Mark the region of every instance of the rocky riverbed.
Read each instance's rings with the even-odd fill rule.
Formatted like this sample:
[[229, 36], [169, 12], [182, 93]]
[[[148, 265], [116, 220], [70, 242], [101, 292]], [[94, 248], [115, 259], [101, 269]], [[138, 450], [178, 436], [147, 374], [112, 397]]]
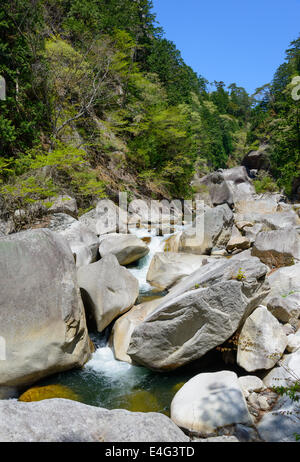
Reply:
[[147, 213], [147, 208], [132, 202], [129, 215], [108, 199], [101, 200], [94, 209], [78, 218], [75, 200], [60, 200], [43, 221], [22, 232], [12, 234], [10, 222], [0, 224], [0, 332], [1, 344], [0, 379], [0, 441], [219, 441], [294, 441], [300, 432], [299, 404], [288, 396], [278, 394], [273, 387], [289, 387], [300, 379], [300, 204], [290, 202], [281, 194], [256, 194], [245, 167], [236, 168], [216, 172], [194, 180], [195, 200], [186, 214], [176, 203], [171, 219], [166, 206], [161, 209], [152, 207], [151, 220]]

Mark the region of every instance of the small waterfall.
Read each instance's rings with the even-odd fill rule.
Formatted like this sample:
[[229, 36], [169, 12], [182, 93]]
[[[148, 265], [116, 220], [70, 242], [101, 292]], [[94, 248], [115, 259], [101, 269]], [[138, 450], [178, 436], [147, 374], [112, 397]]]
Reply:
[[[162, 397], [164, 402], [170, 402], [172, 394], [172, 388], [178, 381], [180, 377], [164, 378], [162, 374], [156, 374], [146, 368], [139, 366], [134, 366], [126, 362], [119, 361], [115, 359], [113, 351], [108, 345], [108, 340], [111, 333], [111, 325], [102, 334], [90, 335], [96, 347], [96, 351], [93, 353], [92, 358], [84, 367], [83, 372], [85, 382], [90, 388], [93, 383], [93, 387], [97, 389], [101, 386], [101, 391], [97, 391], [97, 405], [104, 406], [109, 408], [122, 407], [127, 408], [127, 404], [124, 405], [123, 398], [133, 393], [153, 393], [155, 389], [157, 394]], [[146, 280], [147, 273], [152, 259], [155, 253], [163, 251], [163, 243], [170, 235], [156, 236], [156, 230], [138, 229], [132, 229], [130, 232], [140, 238], [147, 237], [151, 239], [148, 245], [150, 249], [150, 253], [136, 263], [129, 266], [128, 270], [138, 279], [140, 288], [140, 295], [143, 296], [149, 294], [159, 294]], [[143, 395], [146, 400], [149, 395]], [[175, 231], [182, 229], [178, 226]]]
[[[94, 352], [91, 360], [86, 364], [85, 368], [90, 369], [104, 376], [111, 381], [125, 381], [124, 386], [133, 386], [135, 382], [135, 378], [140, 382], [141, 376], [148, 372], [145, 368], [131, 366], [130, 364], [115, 359], [112, 349], [108, 346], [108, 342], [111, 331], [111, 325], [101, 334], [95, 335], [91, 337], [96, 347], [96, 351]], [[150, 249], [150, 253], [136, 263], [127, 268], [139, 281], [140, 291], [140, 295], [150, 294], [153, 289], [151, 285], [146, 280], [147, 273], [152, 259], [155, 253], [163, 250], [163, 242], [170, 235], [160, 236], [156, 236], [156, 230], [139, 229], [135, 228], [130, 232], [140, 238], [147, 237], [151, 239], [148, 245]]]

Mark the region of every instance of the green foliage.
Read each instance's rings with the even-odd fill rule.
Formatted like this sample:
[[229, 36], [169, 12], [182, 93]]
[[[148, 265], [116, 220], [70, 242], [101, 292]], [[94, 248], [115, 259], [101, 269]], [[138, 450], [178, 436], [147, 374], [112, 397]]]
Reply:
[[[4, 212], [11, 213], [17, 209], [27, 210], [34, 204], [40, 204], [42, 200], [45, 207], [51, 205], [48, 199], [58, 195], [61, 191], [65, 191], [73, 195], [77, 200], [80, 205], [87, 204], [94, 196], [99, 198], [104, 196], [104, 184], [99, 179], [96, 171], [92, 169], [87, 163], [85, 151], [68, 146], [58, 144], [56, 148], [51, 152], [45, 152], [41, 150], [31, 150], [23, 159], [15, 160], [21, 173], [19, 176], [12, 174], [17, 170], [13, 168], [13, 163], [1, 162], [2, 172], [8, 171], [10, 175], [8, 181], [0, 185], [0, 194], [4, 200]], [[26, 162], [21, 163], [26, 158]], [[10, 168], [6, 169], [9, 164]]]
[[281, 396], [287, 395], [292, 401], [300, 401], [300, 394], [299, 396], [300, 388], [300, 382], [295, 382], [294, 384], [289, 387], [285, 387], [281, 386], [277, 387], [274, 387], [274, 391], [280, 395]]
[[100, 165], [117, 151], [121, 151], [120, 169], [126, 167], [138, 180], [137, 188], [150, 190], [153, 195], [171, 195], [183, 198], [190, 197], [192, 190], [189, 185], [196, 168], [206, 174], [211, 170], [233, 165], [243, 156], [246, 133], [245, 125], [248, 121], [252, 100], [244, 89], [232, 83], [227, 89], [223, 82], [215, 82], [215, 89], [210, 94], [207, 90], [207, 81], [187, 66], [175, 44], [165, 38], [162, 29], [157, 26], [151, 0], [102, 0], [3, 0], [0, 10], [0, 48], [1, 58], [0, 73], [6, 78], [8, 85], [8, 97], [6, 102], [1, 102], [0, 131], [0, 150], [3, 158], [10, 162], [2, 166], [1, 181], [15, 187], [23, 197], [35, 198], [42, 194], [39, 183], [31, 186], [36, 191], [27, 191], [25, 181], [30, 177], [37, 178], [36, 171], [45, 170], [50, 171], [50, 177], [58, 192], [68, 191], [76, 196], [82, 209], [88, 208], [88, 200], [103, 193], [104, 187], [99, 178]]
[[7, 97], [5, 101], [0, 101], [0, 153], [4, 151], [6, 156], [13, 156], [17, 150], [31, 146], [38, 138], [41, 127], [47, 126], [48, 120], [44, 102], [43, 82], [40, 77], [43, 65], [41, 55], [43, 47], [43, 39], [41, 35], [41, 30], [43, 22], [42, 9], [42, 2], [38, 0], [2, 0], [0, 7], [0, 75], [5, 78]]
[[242, 281], [246, 278], [245, 273], [242, 269], [243, 268], [239, 268], [239, 270], [236, 276], [236, 278], [238, 281]]
[[300, 168], [300, 122], [299, 101], [295, 101], [292, 97], [292, 80], [294, 76], [299, 75], [300, 49], [299, 44], [300, 38], [291, 43], [290, 47], [286, 52], [286, 62], [281, 65], [277, 70], [271, 83], [257, 90], [255, 95], [259, 97], [256, 105], [251, 114], [251, 126], [248, 135], [247, 140], [249, 144], [256, 143], [256, 147], [263, 140], [268, 142], [270, 146], [270, 172], [276, 181], [279, 187], [284, 189], [287, 194], [291, 196], [293, 183], [294, 179], [299, 176]]
[[255, 189], [257, 194], [260, 194], [270, 192], [274, 192], [278, 191], [278, 186], [272, 177], [264, 171], [260, 171], [258, 176], [253, 182]]

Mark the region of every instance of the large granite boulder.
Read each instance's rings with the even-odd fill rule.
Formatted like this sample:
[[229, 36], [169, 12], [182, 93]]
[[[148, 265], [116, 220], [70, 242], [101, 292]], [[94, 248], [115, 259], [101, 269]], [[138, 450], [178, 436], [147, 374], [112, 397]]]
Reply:
[[252, 427], [253, 421], [248, 409], [237, 375], [233, 372], [227, 371], [221, 371], [214, 373], [202, 373], [197, 375], [187, 382], [183, 386], [176, 394], [171, 403], [171, 418], [173, 422], [181, 428], [193, 434], [197, 434], [203, 436], [215, 433], [224, 427], [240, 424]]
[[266, 297], [269, 291], [269, 286], [263, 282], [268, 268], [259, 262], [259, 259], [249, 256], [247, 252], [235, 256], [230, 259], [216, 259], [207, 264], [202, 266], [189, 276], [182, 279], [170, 289], [169, 293], [162, 298], [136, 306], [116, 321], [113, 331], [113, 336], [114, 348], [117, 359], [130, 362], [132, 361], [127, 352], [130, 344], [132, 332], [152, 314], [157, 309], [167, 302], [171, 301], [185, 293], [192, 290], [203, 287], [208, 287], [214, 284], [230, 280], [234, 280], [240, 275], [244, 289], [252, 300], [250, 311], [259, 305], [260, 301]]
[[231, 207], [242, 198], [247, 198], [255, 194], [255, 190], [244, 166], [223, 170], [221, 169], [215, 172], [209, 174], [201, 178], [196, 174], [191, 184], [197, 193], [197, 198], [204, 201], [206, 203], [211, 206], [215, 206], [227, 203]]
[[50, 197], [49, 202], [53, 204], [49, 207], [48, 211], [52, 214], [59, 213], [64, 213], [70, 215], [75, 218], [77, 218], [78, 213], [78, 209], [76, 200], [73, 198], [67, 195], [62, 195], [57, 197], [51, 198]]
[[262, 369], [272, 369], [279, 360], [283, 354], [287, 345], [287, 337], [282, 326], [278, 321], [268, 310], [265, 306], [259, 306], [247, 319], [241, 331], [238, 342], [237, 363], [246, 371], [251, 372]]
[[208, 209], [203, 213], [199, 213], [194, 222], [193, 225], [185, 229], [179, 236], [175, 235], [168, 240], [168, 244], [170, 247], [170, 251], [174, 251], [202, 255], [210, 253], [213, 248], [225, 248], [231, 236], [233, 224], [233, 214], [227, 204], [223, 204], [212, 209]]
[[0, 401], [0, 442], [7, 442], [122, 442], [126, 443], [145, 442], [189, 442], [189, 438], [165, 415], [157, 413], [147, 413], [131, 412], [124, 410], [110, 410], [86, 405], [78, 402], [62, 399], [52, 399], [29, 403], [24, 403], [13, 400]]
[[299, 402], [291, 400], [288, 396], [279, 397], [279, 398], [272, 411], [265, 413], [257, 425], [257, 430], [262, 441], [267, 442], [279, 443], [284, 442], [296, 442], [296, 434], [300, 435], [300, 407]]
[[268, 276], [268, 280], [270, 285], [271, 290], [267, 300], [268, 301], [272, 298], [278, 296], [285, 298], [291, 294], [300, 292], [300, 263], [290, 266], [286, 267], [282, 267], [273, 272]]
[[76, 266], [79, 267], [95, 262], [98, 258], [99, 254], [98, 250], [99, 248], [99, 239], [96, 234], [79, 221], [75, 221], [68, 226], [67, 229], [57, 232], [67, 240], [70, 246], [76, 261]]
[[121, 265], [127, 265], [134, 262], [147, 255], [150, 250], [146, 243], [134, 235], [130, 234], [109, 234], [100, 238], [99, 254], [103, 257], [109, 254], [115, 255]]
[[276, 230], [294, 228], [300, 224], [299, 218], [296, 212], [292, 210], [287, 211], [279, 212], [273, 214], [269, 214], [263, 215], [259, 218], [260, 222], [266, 226], [270, 230]]
[[79, 268], [78, 273], [78, 281], [86, 311], [88, 321], [96, 325], [98, 332], [102, 332], [114, 319], [130, 309], [137, 299], [139, 292], [139, 284], [137, 279], [125, 268], [120, 265], [115, 255], [107, 255], [98, 262]]
[[243, 166], [239, 166], [229, 169], [223, 170], [222, 174], [230, 190], [231, 190], [234, 202], [235, 203], [242, 198], [249, 198], [255, 194], [255, 189], [245, 167]]
[[264, 232], [259, 233], [254, 243], [252, 250], [252, 255], [259, 257], [262, 262], [272, 268], [276, 268], [284, 266], [289, 266], [300, 260], [300, 237], [296, 230], [292, 229], [288, 229], [286, 230], [280, 230]]
[[108, 199], [102, 199], [97, 203], [96, 208], [82, 215], [79, 219], [79, 221], [88, 227], [91, 231], [99, 236], [102, 235], [119, 232], [122, 233], [126, 233], [128, 228], [128, 217], [127, 212], [119, 207], [110, 200]]
[[[160, 201], [156, 200], [147, 201], [139, 199], [135, 199], [131, 201], [128, 207], [129, 217], [129, 221], [131, 224], [135, 223], [135, 224], [139, 223], [144, 225], [148, 224], [152, 225], [163, 224], [170, 224], [181, 223], [183, 216], [183, 208], [181, 203], [178, 199], [171, 202], [164, 200]], [[185, 209], [184, 211], [185, 215], [186, 213]], [[188, 216], [191, 212], [190, 210]]]
[[282, 196], [278, 194], [264, 194], [260, 195], [255, 195], [250, 198], [242, 198], [235, 203], [235, 213], [246, 216], [250, 214], [263, 215], [276, 213], [278, 209], [278, 205]]
[[6, 349], [6, 361], [0, 361], [0, 384], [10, 386], [28, 385], [46, 376], [76, 367], [82, 366], [90, 357], [90, 350], [84, 310], [77, 282], [76, 269], [73, 256], [68, 243], [60, 236], [46, 229], [40, 229], [16, 234], [0, 239], [0, 258], [1, 262], [0, 273], [0, 337], [5, 339]]
[[290, 294], [282, 295], [278, 295], [273, 297], [268, 300], [267, 307], [272, 314], [280, 321], [284, 323], [289, 323], [291, 320], [300, 318], [300, 288], [299, 291], [294, 293], [292, 290]]
[[162, 299], [158, 305], [153, 305], [153, 311], [134, 328], [127, 353], [134, 362], [156, 370], [173, 370], [187, 363], [200, 358], [206, 353], [230, 338], [242, 325], [246, 319], [268, 294], [268, 288], [264, 283], [264, 277], [267, 271], [267, 267], [251, 259], [241, 261], [236, 260], [219, 263], [211, 263], [201, 268], [174, 286], [170, 293]]
[[153, 257], [148, 270], [147, 277], [147, 281], [153, 286], [161, 290], [168, 289], [185, 277], [192, 273], [204, 264], [214, 260], [217, 257], [202, 256], [198, 255], [170, 252], [158, 252]]
[[234, 202], [232, 193], [230, 189], [223, 176], [222, 172], [218, 171], [219, 172], [214, 172], [204, 177], [200, 178], [196, 176], [195, 177], [191, 184], [196, 192], [199, 200], [205, 200], [206, 203], [209, 197], [209, 201], [208, 205], [217, 206], [225, 203], [232, 207]]
[[266, 144], [261, 144], [257, 150], [253, 150], [248, 153], [247, 153], [242, 162], [242, 165], [246, 167], [249, 170], [257, 170], [266, 169], [269, 165], [268, 153], [270, 149], [270, 146]]

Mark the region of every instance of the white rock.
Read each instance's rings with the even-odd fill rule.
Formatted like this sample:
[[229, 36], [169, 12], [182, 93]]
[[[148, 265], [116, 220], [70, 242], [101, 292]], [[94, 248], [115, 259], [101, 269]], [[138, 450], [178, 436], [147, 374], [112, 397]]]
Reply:
[[238, 344], [237, 363], [246, 370], [250, 372], [261, 369], [270, 369], [276, 364], [284, 352], [287, 344], [287, 338], [282, 327], [275, 317], [269, 312], [267, 308], [263, 306], [259, 306], [250, 316], [245, 323], [240, 334]]
[[110, 410], [83, 404], [79, 402], [62, 399], [50, 399], [37, 402], [25, 403], [14, 400], [8, 400], [0, 401], [0, 442], [107, 442], [124, 443], [149, 442], [181, 442], [188, 443], [189, 439], [167, 416], [157, 413], [130, 412], [122, 409]]
[[163, 290], [169, 288], [178, 282], [183, 278], [189, 275], [202, 266], [204, 260], [208, 262], [214, 260], [210, 257], [197, 255], [172, 252], [160, 252], [155, 254], [151, 262], [147, 275], [147, 280], [151, 285]]
[[121, 265], [127, 265], [134, 262], [147, 255], [150, 250], [148, 246], [140, 239], [134, 235], [128, 234], [108, 234], [110, 235], [105, 235], [100, 238], [100, 242], [99, 251], [101, 257], [111, 254], [115, 255]]
[[252, 255], [259, 257], [261, 261], [271, 267], [277, 267], [293, 265], [296, 261], [300, 259], [300, 237], [295, 229], [289, 229], [261, 232], [258, 234], [252, 249]]
[[296, 334], [292, 334], [288, 335], [287, 340], [288, 338], [287, 351], [290, 353], [292, 353], [296, 351], [300, 348], [300, 329], [299, 329]]
[[282, 386], [287, 387], [293, 385], [295, 381], [300, 379], [300, 348], [293, 353], [284, 355], [278, 365], [278, 366], [273, 369], [265, 376], [263, 380], [264, 384], [268, 387], [277, 387]]
[[194, 433], [202, 435], [214, 433], [218, 429], [230, 425], [242, 423], [251, 426], [253, 422], [251, 417], [236, 374], [229, 371], [223, 371], [214, 373], [205, 373], [199, 374], [187, 382], [176, 394], [171, 403], [171, 418], [175, 424], [184, 429]]
[[262, 380], [258, 377], [248, 375], [250, 376], [243, 376], [238, 378], [239, 382], [244, 394], [248, 394], [252, 392], [258, 392], [262, 391], [266, 388]]
[[278, 269], [268, 276], [268, 279], [271, 289], [270, 295], [268, 296], [267, 301], [268, 301], [274, 296], [280, 295], [285, 297], [292, 293], [296, 292], [300, 292], [300, 263], [287, 267], [283, 267]]
[[78, 221], [74, 221], [76, 222], [71, 223], [69, 227], [63, 231], [59, 231], [59, 234], [65, 238], [68, 242], [75, 257], [77, 267], [87, 265], [96, 261], [98, 256], [99, 240], [96, 234], [94, 233], [82, 223]]
[[139, 284], [137, 279], [125, 268], [119, 265], [117, 258], [113, 255], [108, 255], [97, 262], [78, 269], [78, 282], [87, 314], [87, 318], [95, 322], [98, 332], [102, 332], [114, 319], [127, 311], [132, 307], [138, 296], [139, 292]]
[[267, 307], [272, 314], [281, 322], [288, 323], [292, 319], [298, 319], [300, 316], [300, 291], [298, 292], [292, 293], [284, 297], [279, 295], [272, 298], [268, 300]]
[[40, 229], [13, 234], [8, 237], [0, 238], [0, 291], [1, 295], [0, 304], [0, 341], [5, 338], [6, 350], [6, 360], [0, 360], [0, 385], [11, 386], [27, 385], [49, 375], [76, 367], [83, 366], [90, 357], [90, 350], [84, 310], [77, 281], [76, 269], [72, 253], [66, 240], [57, 234], [47, 229]]
[[300, 419], [299, 421], [300, 410], [299, 403], [290, 400], [288, 397], [284, 396], [279, 398], [279, 399], [272, 411], [265, 414], [257, 425], [257, 429], [260, 437], [263, 441], [276, 443], [283, 442], [296, 442], [295, 433], [300, 434]]
[[257, 397], [257, 401], [260, 409], [264, 411], [266, 411], [270, 409], [270, 404], [269, 404], [266, 396], [265, 396], [262, 395]]

